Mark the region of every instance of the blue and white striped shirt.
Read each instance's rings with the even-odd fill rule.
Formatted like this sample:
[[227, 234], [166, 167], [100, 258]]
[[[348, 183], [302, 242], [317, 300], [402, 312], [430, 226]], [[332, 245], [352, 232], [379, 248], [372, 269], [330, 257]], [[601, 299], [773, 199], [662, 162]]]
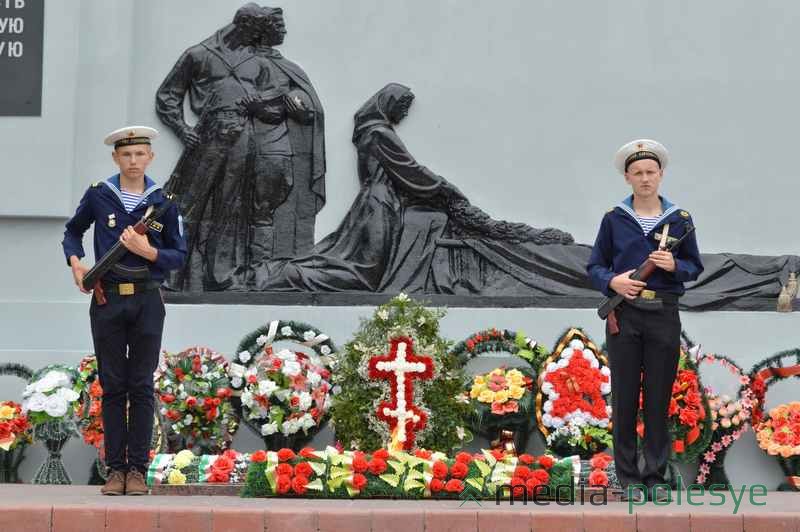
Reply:
[[132, 193], [127, 191], [121, 190], [121, 198], [126, 211], [129, 213], [132, 212], [141, 201], [143, 197], [143, 194]]
[[640, 225], [645, 235], [649, 234], [650, 232], [661, 218], [661, 216], [651, 217], [644, 217], [637, 214], [637, 218]]

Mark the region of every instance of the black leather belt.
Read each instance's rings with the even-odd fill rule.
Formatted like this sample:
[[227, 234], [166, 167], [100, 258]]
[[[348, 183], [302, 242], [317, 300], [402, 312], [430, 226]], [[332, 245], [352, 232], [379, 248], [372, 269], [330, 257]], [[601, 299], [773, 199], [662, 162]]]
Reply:
[[107, 282], [103, 282], [102, 285], [103, 289], [106, 293], [127, 296], [158, 289], [161, 285], [161, 281], [148, 281], [146, 282], [111, 283]]
[[664, 304], [671, 305], [676, 305], [678, 302], [680, 297], [678, 294], [666, 292], [658, 292], [644, 288], [634, 300], [626, 300], [625, 302], [636, 308], [643, 310], [658, 310], [662, 308]]

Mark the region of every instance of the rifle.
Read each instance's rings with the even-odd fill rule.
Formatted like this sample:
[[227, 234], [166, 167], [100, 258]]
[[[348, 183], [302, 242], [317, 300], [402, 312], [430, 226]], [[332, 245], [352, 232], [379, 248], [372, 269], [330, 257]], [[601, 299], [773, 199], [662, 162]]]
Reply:
[[[101, 279], [128, 251], [119, 239], [86, 274], [82, 281], [83, 288], [87, 290], [91, 287], [98, 305], [103, 305], [107, 303], [101, 283]], [[157, 209], [150, 205], [144, 215], [133, 227], [134, 232], [142, 235], [146, 233], [151, 224], [156, 223], [157, 219], [165, 214], [169, 208], [173, 205], [174, 195], [165, 193], [165, 201], [161, 203]]]
[[[613, 297], [605, 298], [597, 310], [598, 314], [601, 319], [608, 319], [609, 327], [610, 334], [618, 334], [619, 328], [616, 317], [615, 310], [625, 299], [623, 295], [616, 293]], [[657, 266], [647, 258], [629, 277], [634, 280], [644, 281], [656, 270]], [[678, 239], [667, 244], [663, 249], [672, 252], [695, 230], [695, 226], [689, 226], [684, 234]]]

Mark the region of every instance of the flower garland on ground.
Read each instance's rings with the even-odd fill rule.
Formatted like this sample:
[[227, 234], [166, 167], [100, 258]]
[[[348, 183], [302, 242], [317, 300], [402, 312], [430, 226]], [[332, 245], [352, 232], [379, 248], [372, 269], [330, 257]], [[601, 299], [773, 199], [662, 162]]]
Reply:
[[[693, 462], [705, 451], [709, 444], [712, 434], [711, 408], [703, 389], [696, 364], [685, 350], [680, 350], [677, 374], [672, 387], [672, 394], [668, 408], [668, 426], [672, 441], [672, 457], [683, 462]], [[644, 436], [644, 425], [642, 417], [643, 396], [640, 391], [640, 416], [637, 425], [637, 431], [640, 437]]]
[[100, 459], [104, 460], [104, 434], [102, 418], [102, 388], [100, 384], [96, 358], [94, 355], [86, 355], [80, 362], [78, 368], [81, 385], [81, 393], [80, 400], [76, 407], [76, 412], [79, 422], [79, 428], [85, 443], [94, 447], [98, 450]]
[[385, 497], [410, 499], [429, 498], [455, 499], [466, 493], [477, 499], [496, 497], [498, 490], [501, 497], [531, 495], [536, 491], [544, 492], [545, 486], [552, 497], [559, 486], [575, 487], [575, 479], [572, 459], [559, 460], [547, 455], [536, 457], [524, 453], [518, 457], [498, 451], [485, 450], [475, 455], [463, 451], [451, 458], [442, 453], [419, 449], [413, 453], [380, 449], [370, 453], [359, 451], [341, 451], [331, 446], [322, 451], [306, 447], [296, 454], [290, 449], [253, 453], [242, 496], [247, 497], [359, 498]]
[[696, 482], [708, 487], [714, 484], [730, 484], [724, 469], [724, 461], [727, 451], [738, 438], [747, 430], [755, 397], [749, 385], [750, 379], [741, 367], [728, 357], [711, 353], [700, 354], [700, 345], [688, 348], [688, 353], [693, 356], [698, 367], [704, 363], [719, 364], [735, 376], [740, 387], [738, 398], [717, 394], [709, 387], [705, 388], [711, 413], [712, 424], [711, 426], [712, 434], [708, 448], [700, 457]]
[[377, 416], [381, 403], [396, 397], [389, 380], [370, 377], [370, 359], [390, 352], [392, 339], [408, 338], [414, 351], [432, 359], [433, 371], [430, 379], [414, 379], [412, 397], [406, 399], [406, 405], [418, 408], [417, 415], [421, 421], [424, 413], [425, 423], [415, 429], [414, 445], [441, 451], [448, 451], [460, 446], [472, 436], [464, 426], [464, 421], [469, 412], [469, 406], [462, 401], [464, 373], [458, 358], [448, 352], [448, 343], [439, 336], [439, 321], [444, 314], [442, 310], [429, 310], [403, 293], [377, 308], [371, 319], [363, 321], [359, 330], [343, 350], [333, 381], [342, 391], [334, 397], [331, 413], [337, 437], [345, 447], [367, 451], [387, 447], [392, 440], [392, 426]]
[[800, 491], [800, 451], [795, 440], [798, 431], [790, 434], [792, 430], [800, 430], [800, 409], [795, 402], [773, 408], [765, 418], [764, 413], [766, 402], [766, 393], [769, 387], [776, 383], [792, 377], [796, 378], [800, 377], [800, 347], [780, 352], [760, 362], [753, 367], [750, 374], [751, 381], [750, 386], [755, 399], [751, 418], [759, 446], [772, 456], [776, 457], [786, 477], [784, 482], [777, 488], [781, 490]]
[[546, 439], [548, 449], [561, 456], [577, 454], [583, 458], [588, 458], [611, 445], [611, 438], [610, 373], [606, 358], [584, 332], [577, 328], [571, 328], [562, 336], [552, 354], [543, 363], [539, 376], [539, 391], [536, 397], [537, 420], [541, 431]]
[[155, 389], [161, 405], [160, 413], [167, 420], [165, 424], [168, 436], [179, 437], [172, 445], [189, 449], [196, 447], [202, 452], [218, 452], [229, 447], [237, 427], [237, 422], [230, 399], [232, 393], [227, 373], [227, 361], [219, 354], [205, 347], [192, 347], [179, 353], [164, 353], [155, 374]]
[[[240, 395], [242, 418], [248, 426], [261, 435], [268, 449], [282, 446], [298, 447], [311, 438], [321, 427], [326, 419], [334, 389], [331, 383], [331, 372], [336, 363], [335, 346], [328, 336], [309, 325], [302, 323], [276, 320], [250, 334], [240, 343], [235, 363], [230, 364], [231, 384]], [[291, 342], [299, 345], [308, 352], [274, 348], [275, 342]]]
[[157, 454], [151, 462], [146, 475], [146, 481], [149, 486], [160, 485], [179, 485], [205, 483], [214, 484], [243, 484], [250, 462], [250, 453], [242, 453], [229, 449], [220, 454], [196, 455], [191, 450], [183, 450], [175, 454]]

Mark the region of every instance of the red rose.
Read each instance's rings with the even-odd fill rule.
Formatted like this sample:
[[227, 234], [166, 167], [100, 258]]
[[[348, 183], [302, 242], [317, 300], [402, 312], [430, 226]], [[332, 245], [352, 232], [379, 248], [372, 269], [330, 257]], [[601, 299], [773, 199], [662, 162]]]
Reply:
[[428, 460], [432, 457], [432, 452], [424, 449], [419, 449], [414, 452], [416, 457]]
[[309, 481], [308, 478], [302, 475], [298, 475], [293, 478], [292, 483], [292, 490], [299, 495], [303, 495], [306, 491], [306, 487]]
[[313, 469], [308, 462], [301, 462], [295, 465], [294, 472], [295, 476], [302, 476], [308, 478], [313, 474]]
[[389, 458], [389, 454], [388, 450], [384, 449], [380, 449], [376, 451], [372, 454], [372, 458], [375, 459], [387, 460]]
[[370, 461], [368, 465], [369, 466], [369, 470], [372, 474], [377, 476], [383, 473], [387, 469], [387, 465], [386, 461], [380, 458], [375, 458], [373, 454], [373, 458]]
[[232, 393], [230, 389], [228, 388], [221, 388], [217, 390], [216, 395], [219, 398], [224, 399], [230, 397], [231, 393]]
[[171, 420], [176, 421], [181, 417], [180, 413], [174, 410], [168, 410], [166, 413], [166, 417]]
[[258, 450], [251, 455], [251, 461], [253, 462], [260, 463], [265, 462], [267, 457], [267, 453], [263, 450]]
[[367, 483], [367, 480], [365, 476], [359, 473], [353, 474], [352, 486], [359, 491], [365, 487]]
[[279, 461], [284, 462], [289, 461], [295, 458], [295, 453], [290, 449], [286, 448], [282, 448], [277, 453]]
[[210, 474], [208, 478], [208, 483], [228, 483], [230, 478], [230, 474], [223, 471], [212, 469]]
[[174, 372], [177, 380], [180, 382], [184, 379], [185, 375], [181, 368], [175, 368]]
[[542, 467], [546, 469], [550, 469], [555, 463], [555, 461], [551, 456], [547, 455], [543, 455], [538, 458], [538, 464]]
[[223, 454], [216, 459], [211, 467], [216, 470], [228, 473], [233, 470], [235, 464], [233, 460]]
[[276, 492], [279, 494], [284, 494], [288, 493], [292, 485], [292, 480], [290, 476], [286, 475], [278, 475], [276, 482]]
[[457, 462], [453, 464], [451, 470], [451, 474], [453, 478], [463, 479], [467, 474], [469, 469], [467, 465], [462, 462]]
[[504, 456], [505, 456], [503, 452], [499, 450], [495, 449], [494, 449], [490, 451], [493, 457], [498, 461], [503, 460]]
[[472, 455], [469, 453], [464, 452], [460, 452], [456, 454], [455, 460], [462, 463], [467, 464], [471, 463], [473, 459]]
[[206, 412], [205, 416], [208, 421], [212, 421], [218, 416], [218, 412], [216, 408], [212, 408]]
[[445, 486], [444, 482], [439, 479], [435, 478], [431, 480], [430, 484], [430, 488], [431, 492], [438, 492], [443, 490]]
[[696, 425], [698, 421], [698, 416], [697, 412], [693, 409], [685, 408], [680, 411], [679, 415], [679, 419], [682, 424], [687, 426], [692, 427]]
[[532, 476], [525, 481], [525, 486], [527, 489], [529, 496], [533, 495], [538, 491], [542, 491], [536, 489], [537, 487], [545, 484], [535, 477]]
[[175, 396], [172, 394], [162, 394], [161, 397], [162, 402], [169, 404], [175, 401]]
[[362, 454], [361, 456], [354, 456], [352, 463], [352, 469], [357, 473], [361, 473], [365, 472], [368, 468], [368, 463]]
[[197, 398], [193, 396], [188, 396], [185, 401], [187, 407], [192, 408], [197, 405]]
[[440, 479], [446, 479], [448, 472], [448, 468], [447, 464], [441, 461], [436, 461], [432, 467], [432, 472], [434, 477]]
[[255, 384], [257, 381], [257, 376], [252, 374], [247, 376], [247, 382], [250, 384]]
[[604, 469], [614, 460], [611, 456], [605, 453], [597, 453], [592, 457], [590, 461], [590, 465], [595, 469]]
[[292, 396], [290, 399], [290, 406], [295, 407], [297, 407], [299, 404], [300, 400], [298, 396]]
[[286, 463], [280, 463], [276, 468], [276, 474], [279, 475], [292, 476], [294, 472], [294, 468], [290, 464]]
[[545, 484], [549, 482], [550, 476], [546, 470], [542, 469], [538, 469], [531, 472], [531, 477], [537, 479], [540, 483]]
[[519, 462], [526, 465], [531, 465], [534, 461], [535, 460], [533, 456], [529, 454], [525, 453], [527, 454], [523, 454], [518, 457]]
[[531, 471], [528, 467], [522, 466], [517, 466], [514, 471], [512, 476], [517, 477], [524, 479], [526, 479], [531, 475]]
[[450, 479], [445, 485], [445, 491], [452, 493], [458, 493], [462, 492], [464, 488], [462, 480], [454, 479]]
[[517, 476], [515, 476], [511, 478], [510, 483], [512, 487], [521, 486], [525, 487], [525, 479]]
[[272, 365], [275, 370], [280, 369], [283, 363], [281, 359], [276, 358], [272, 360]]
[[315, 449], [311, 447], [304, 447], [300, 450], [299, 455], [302, 457], [307, 459], [312, 458], [318, 458], [315, 453]]
[[239, 453], [232, 449], [230, 449], [223, 452], [223, 455], [235, 461], [239, 457]]
[[595, 469], [589, 474], [588, 481], [590, 486], [608, 486], [608, 479], [607, 474], [603, 471], [599, 469]]

